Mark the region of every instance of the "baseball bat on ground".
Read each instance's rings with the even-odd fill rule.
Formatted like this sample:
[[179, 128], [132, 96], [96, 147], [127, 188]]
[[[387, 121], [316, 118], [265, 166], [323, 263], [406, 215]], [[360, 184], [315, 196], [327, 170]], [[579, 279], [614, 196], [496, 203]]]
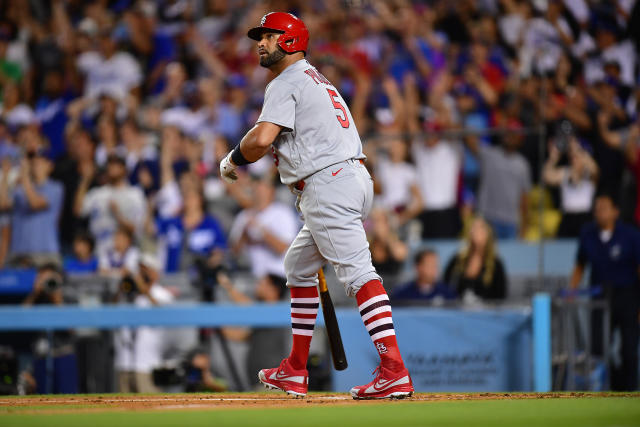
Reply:
[[326, 330], [328, 337], [334, 366], [337, 371], [346, 369], [348, 365], [334, 308], [327, 286], [326, 280], [322, 268], [318, 270], [319, 289], [320, 301], [321, 301]]

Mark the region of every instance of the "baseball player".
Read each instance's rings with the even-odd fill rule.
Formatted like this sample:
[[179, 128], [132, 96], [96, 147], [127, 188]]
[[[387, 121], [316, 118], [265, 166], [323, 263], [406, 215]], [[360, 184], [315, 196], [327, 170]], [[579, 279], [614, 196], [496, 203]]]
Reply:
[[220, 164], [221, 177], [231, 184], [237, 179], [236, 168], [256, 161], [271, 150], [283, 183], [298, 195], [298, 206], [305, 223], [286, 254], [285, 261], [287, 284], [291, 291], [291, 314], [293, 341], [291, 353], [277, 368], [260, 370], [258, 377], [264, 385], [298, 396], [306, 395], [308, 388], [307, 358], [319, 304], [317, 270], [329, 260], [348, 295], [355, 296], [362, 319], [380, 356], [381, 362], [374, 380], [365, 385], [352, 388], [350, 393], [356, 399], [409, 397], [414, 390], [410, 376], [403, 362], [397, 345], [388, 296], [372, 264], [368, 244], [362, 223], [371, 209], [373, 197], [373, 182], [365, 167], [361, 141], [347, 105], [334, 86], [305, 59], [309, 31], [300, 19], [290, 13], [272, 12], [263, 17], [259, 26], [249, 30], [248, 36], [257, 41], [260, 65], [270, 69], [276, 76], [266, 88], [263, 108], [256, 124]]

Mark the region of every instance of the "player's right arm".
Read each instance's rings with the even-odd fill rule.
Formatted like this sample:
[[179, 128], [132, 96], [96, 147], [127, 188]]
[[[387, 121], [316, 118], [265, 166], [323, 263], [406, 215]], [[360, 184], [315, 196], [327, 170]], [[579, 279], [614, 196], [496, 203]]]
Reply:
[[263, 157], [269, 150], [271, 145], [282, 130], [282, 126], [269, 122], [259, 122], [249, 131], [247, 133], [241, 141], [239, 148], [243, 156], [248, 162], [252, 163]]
[[235, 171], [237, 167], [257, 161], [261, 158], [268, 152], [270, 147], [282, 129], [282, 127], [273, 123], [264, 121], [256, 124], [242, 139], [239, 145], [223, 159], [220, 165], [220, 170], [221, 176], [227, 183], [233, 183], [237, 178]]
[[221, 176], [226, 182], [231, 183], [237, 179], [235, 172], [236, 167], [255, 162], [266, 153], [280, 132], [284, 129], [293, 129], [294, 127], [296, 105], [294, 95], [296, 88], [289, 83], [276, 79], [269, 84], [265, 92], [265, 98], [262, 111], [257, 123], [243, 138], [236, 148], [224, 158], [220, 165]]

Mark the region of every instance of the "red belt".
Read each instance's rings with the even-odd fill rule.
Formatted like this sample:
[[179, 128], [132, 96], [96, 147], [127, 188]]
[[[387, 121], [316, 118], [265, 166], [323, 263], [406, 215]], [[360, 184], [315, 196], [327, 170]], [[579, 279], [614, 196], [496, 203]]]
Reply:
[[[305, 185], [305, 181], [303, 180], [299, 180], [293, 184], [295, 189], [301, 192], [304, 190]], [[363, 165], [365, 165], [365, 161], [362, 159], [356, 159]]]

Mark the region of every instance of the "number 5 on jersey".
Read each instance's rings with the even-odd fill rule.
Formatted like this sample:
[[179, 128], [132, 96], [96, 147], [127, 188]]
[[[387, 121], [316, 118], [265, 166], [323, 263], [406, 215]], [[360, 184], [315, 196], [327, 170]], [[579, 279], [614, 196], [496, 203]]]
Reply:
[[342, 117], [338, 114], [335, 115], [343, 128], [348, 128], [350, 124], [348, 116], [346, 110], [342, 104], [335, 98], [338, 98], [338, 94], [333, 89], [327, 88], [327, 92], [328, 92], [333, 105], [336, 110], [341, 110], [344, 117]]

